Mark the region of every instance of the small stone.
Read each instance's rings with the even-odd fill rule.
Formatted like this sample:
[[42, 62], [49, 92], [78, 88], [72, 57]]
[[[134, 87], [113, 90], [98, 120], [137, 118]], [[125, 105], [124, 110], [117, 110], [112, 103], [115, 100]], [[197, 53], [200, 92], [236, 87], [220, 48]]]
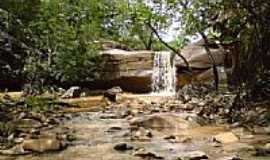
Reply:
[[132, 150], [134, 147], [126, 143], [118, 143], [120, 144], [116, 144], [114, 147], [115, 150], [120, 151]]
[[239, 140], [239, 139], [236, 135], [231, 132], [227, 132], [219, 134], [215, 136], [214, 135], [214, 140], [220, 143], [226, 144], [227, 143], [231, 143], [238, 142]]

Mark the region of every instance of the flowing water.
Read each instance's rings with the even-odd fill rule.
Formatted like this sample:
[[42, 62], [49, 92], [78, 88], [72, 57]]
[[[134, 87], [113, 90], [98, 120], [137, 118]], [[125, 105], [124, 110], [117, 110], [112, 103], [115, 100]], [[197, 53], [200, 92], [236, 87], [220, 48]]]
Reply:
[[155, 52], [154, 61], [153, 71], [152, 80], [152, 90], [154, 94], [170, 95], [174, 95], [175, 94], [176, 86], [176, 70], [174, 65], [172, 61], [171, 63], [171, 53], [166, 51], [161, 51], [163, 52]]

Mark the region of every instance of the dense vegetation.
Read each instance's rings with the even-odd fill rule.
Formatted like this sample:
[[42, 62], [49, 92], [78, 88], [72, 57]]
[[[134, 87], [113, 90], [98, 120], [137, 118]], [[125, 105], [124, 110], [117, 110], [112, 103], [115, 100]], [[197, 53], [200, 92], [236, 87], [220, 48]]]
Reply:
[[[102, 41], [114, 41], [125, 45], [132, 49], [145, 49], [160, 50], [166, 47], [181, 55], [181, 48], [186, 45], [190, 36], [199, 35], [204, 39], [206, 44], [213, 40], [228, 53], [229, 60], [225, 62], [225, 66], [233, 66], [230, 78], [230, 83], [233, 88], [245, 88], [252, 92], [258, 87], [257, 82], [266, 83], [269, 73], [270, 48], [268, 44], [270, 40], [270, 2], [266, 0], [252, 0], [248, 1], [240, 0], [157, 0], [150, 1], [136, 0], [81, 0], [77, 1], [71, 0], [2, 0], [0, 6], [0, 84], [4, 89], [9, 84], [21, 86], [26, 83], [37, 84], [41, 87], [62, 84], [72, 84], [90, 82], [99, 77], [99, 72], [103, 64], [97, 53], [102, 47]], [[176, 38], [168, 43], [163, 40], [162, 32], [167, 32], [172, 24], [179, 22], [178, 30]]]

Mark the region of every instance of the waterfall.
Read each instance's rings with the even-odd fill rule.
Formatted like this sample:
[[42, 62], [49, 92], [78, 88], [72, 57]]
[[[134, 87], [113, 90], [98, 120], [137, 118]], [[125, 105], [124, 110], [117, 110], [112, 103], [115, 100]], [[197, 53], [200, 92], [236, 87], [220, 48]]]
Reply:
[[171, 95], [175, 94], [176, 86], [176, 70], [174, 64], [171, 64], [171, 53], [166, 51], [161, 51], [163, 52], [155, 52], [154, 58], [154, 62], [152, 78], [152, 92], [158, 94]]

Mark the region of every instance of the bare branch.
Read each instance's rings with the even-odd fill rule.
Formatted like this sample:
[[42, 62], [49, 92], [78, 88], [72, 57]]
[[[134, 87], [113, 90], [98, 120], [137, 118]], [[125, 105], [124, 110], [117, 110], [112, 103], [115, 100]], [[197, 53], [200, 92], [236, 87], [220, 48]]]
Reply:
[[208, 55], [210, 60], [213, 65], [213, 72], [215, 80], [215, 86], [216, 90], [218, 90], [219, 82], [219, 77], [217, 69], [217, 65], [213, 56], [210, 50], [209, 46], [209, 42], [207, 37], [204, 32], [200, 32], [200, 34], [204, 40], [205, 44], [205, 49]]
[[189, 66], [189, 64], [185, 57], [181, 54], [179, 49], [176, 49], [171, 46], [161, 38], [158, 32], [151, 24], [152, 23], [147, 23], [148, 26], [153, 32], [162, 44], [166, 46], [166, 47], [172, 51], [181, 58], [184, 62], [186, 66], [189, 70], [191, 70]]

